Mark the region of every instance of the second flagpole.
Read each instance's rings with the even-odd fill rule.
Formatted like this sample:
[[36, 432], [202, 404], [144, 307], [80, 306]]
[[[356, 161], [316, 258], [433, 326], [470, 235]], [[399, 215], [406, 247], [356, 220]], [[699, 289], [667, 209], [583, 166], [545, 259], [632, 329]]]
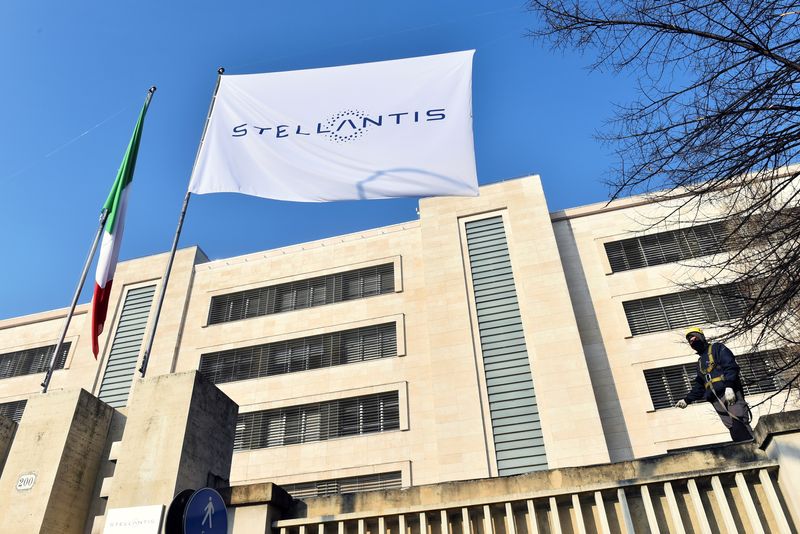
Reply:
[[[163, 303], [182, 228], [191, 194], [187, 189], [183, 202], [177, 226], [160, 290], [153, 321], [146, 344], [141, 366], [139, 367], [140, 377], [145, 378], [146, 374]], [[220, 67], [218, 70], [218, 75], [213, 95], [211, 101], [195, 159], [190, 176], [193, 174], [201, 150], [203, 145], [211, 116], [219, 89], [221, 77], [224, 73], [224, 68]]]

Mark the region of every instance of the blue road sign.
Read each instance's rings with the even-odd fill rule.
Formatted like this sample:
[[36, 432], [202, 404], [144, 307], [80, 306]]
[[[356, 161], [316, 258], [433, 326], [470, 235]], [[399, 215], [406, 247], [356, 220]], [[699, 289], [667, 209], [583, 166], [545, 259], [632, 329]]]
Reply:
[[187, 504], [184, 515], [184, 534], [226, 534], [228, 527], [226, 507], [221, 496], [212, 488], [202, 488], [193, 493]]

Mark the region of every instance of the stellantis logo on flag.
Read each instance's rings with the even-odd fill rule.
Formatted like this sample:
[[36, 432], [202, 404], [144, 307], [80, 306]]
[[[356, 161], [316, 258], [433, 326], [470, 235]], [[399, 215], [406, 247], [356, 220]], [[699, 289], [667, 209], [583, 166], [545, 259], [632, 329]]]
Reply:
[[281, 200], [309, 202], [451, 195], [474, 196], [478, 194], [472, 126], [472, 50], [438, 55], [344, 66], [261, 74], [221, 75], [188, 190], [194, 194], [233, 192]]
[[333, 142], [349, 142], [361, 138], [368, 130], [384, 126], [432, 122], [446, 119], [445, 108], [420, 111], [399, 112], [375, 115], [370, 115], [360, 110], [346, 110], [332, 116], [326, 120], [317, 122], [314, 128], [308, 128], [304, 125], [273, 124], [272, 126], [261, 126], [245, 123], [232, 127], [232, 137], [243, 137], [252, 132], [255, 135], [279, 139], [297, 136], [323, 135]]

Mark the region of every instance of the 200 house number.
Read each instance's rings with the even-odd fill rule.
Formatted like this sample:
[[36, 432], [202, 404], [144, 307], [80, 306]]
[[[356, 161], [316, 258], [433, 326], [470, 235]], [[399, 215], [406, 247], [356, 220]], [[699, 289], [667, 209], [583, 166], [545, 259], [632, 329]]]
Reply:
[[28, 474], [24, 474], [19, 477], [15, 488], [19, 491], [29, 490], [33, 487], [36, 479], [36, 473], [30, 473]]

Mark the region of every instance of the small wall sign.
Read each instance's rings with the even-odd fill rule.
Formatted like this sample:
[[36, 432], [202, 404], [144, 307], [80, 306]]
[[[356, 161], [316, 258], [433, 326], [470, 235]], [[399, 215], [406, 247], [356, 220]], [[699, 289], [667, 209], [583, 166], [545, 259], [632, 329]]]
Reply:
[[32, 473], [25, 473], [20, 475], [17, 481], [16, 486], [16, 491], [26, 491], [32, 489], [35, 483], [36, 479], [36, 473], [30, 472]]
[[148, 506], [143, 506], [111, 509], [107, 511], [105, 526], [102, 534], [159, 534], [161, 530], [164, 509], [164, 505], [152, 505]]

